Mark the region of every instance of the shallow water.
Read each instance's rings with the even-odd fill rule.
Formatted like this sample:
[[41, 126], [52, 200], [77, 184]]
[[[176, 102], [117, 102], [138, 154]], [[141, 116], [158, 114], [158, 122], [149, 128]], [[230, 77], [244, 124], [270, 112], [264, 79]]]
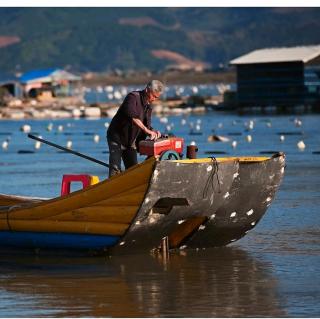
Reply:
[[[320, 283], [319, 265], [320, 261], [320, 154], [312, 154], [320, 149], [320, 128], [318, 115], [298, 116], [302, 121], [302, 127], [295, 127], [294, 116], [241, 116], [219, 113], [210, 113], [203, 116], [186, 117], [187, 125], [181, 125], [181, 117], [168, 117], [168, 124], [174, 123], [172, 131], [177, 135], [185, 138], [187, 144], [195, 140], [199, 148], [199, 156], [210, 156], [204, 153], [211, 151], [228, 153], [217, 157], [236, 155], [264, 155], [259, 152], [274, 151], [285, 151], [287, 164], [284, 180], [272, 204], [258, 225], [242, 239], [225, 248], [195, 251], [185, 250], [171, 254], [169, 260], [164, 260], [158, 256], [138, 255], [116, 257], [36, 256], [2, 254], [0, 260], [0, 316], [11, 317], [70, 317], [74, 316], [159, 317], [243, 317], [247, 316], [298, 317], [319, 317]], [[11, 137], [8, 150], [0, 150], [0, 193], [47, 197], [59, 196], [62, 174], [67, 173], [90, 173], [104, 179], [108, 171], [103, 167], [44, 145], [36, 152], [33, 146], [34, 142], [18, 129], [24, 124], [31, 124], [33, 132], [41, 133], [44, 138], [64, 146], [69, 139], [73, 141], [73, 149], [84, 153], [103, 161], [107, 161], [104, 123], [109, 119], [91, 120], [69, 120], [0, 121], [0, 146], [7, 136]], [[208, 143], [207, 139], [213, 128], [217, 134], [231, 138], [230, 143]], [[189, 135], [191, 122], [201, 121], [201, 135]], [[303, 135], [285, 135], [285, 142], [280, 142], [279, 132], [295, 132]], [[154, 126], [164, 131], [167, 124], [163, 124], [155, 117]], [[246, 131], [244, 124], [250, 120], [254, 121], [254, 130]], [[305, 151], [300, 151], [296, 145], [302, 139], [306, 145]], [[45, 131], [49, 121], [55, 125], [52, 132]], [[93, 134], [100, 134], [100, 143], [93, 143]], [[19, 150], [35, 151], [33, 154], [17, 154]], [[56, 132], [59, 124], [64, 125], [64, 132]], [[231, 145], [231, 140], [237, 140], [238, 144], [234, 150]], [[248, 143], [245, 138], [250, 133], [253, 142]], [[241, 135], [227, 135], [232, 132]]]

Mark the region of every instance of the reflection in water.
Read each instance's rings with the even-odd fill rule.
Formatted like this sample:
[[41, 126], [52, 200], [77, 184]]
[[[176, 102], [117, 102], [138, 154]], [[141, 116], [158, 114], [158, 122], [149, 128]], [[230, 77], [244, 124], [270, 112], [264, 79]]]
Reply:
[[105, 316], [125, 317], [166, 316], [201, 317], [268, 316], [277, 317], [287, 315], [280, 306], [277, 297], [277, 282], [272, 276], [271, 266], [249, 256], [242, 250], [227, 247], [216, 249], [208, 249], [204, 251], [190, 251], [170, 255], [170, 259], [166, 261], [159, 256], [150, 256], [146, 255], [105, 258], [72, 258], [28, 257], [2, 257], [0, 263], [0, 316], [61, 316], [65, 317], [78, 316]]

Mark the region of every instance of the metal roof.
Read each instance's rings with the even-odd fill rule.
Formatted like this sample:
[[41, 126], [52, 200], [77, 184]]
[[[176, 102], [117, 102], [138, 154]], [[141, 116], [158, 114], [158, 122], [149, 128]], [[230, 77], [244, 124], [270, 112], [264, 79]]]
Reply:
[[81, 77], [77, 76], [66, 71], [61, 69], [55, 68], [49, 68], [51, 69], [35, 70], [24, 73], [21, 77], [20, 80], [21, 83], [43, 82], [50, 82], [64, 79], [67, 80], [72, 81], [76, 81], [81, 80]]
[[264, 63], [287, 62], [296, 62], [300, 61], [305, 63], [315, 58], [320, 55], [320, 45], [314, 45], [312, 46], [284, 47], [285, 48], [268, 48], [256, 50], [232, 60], [230, 62], [231, 65], [247, 64]]

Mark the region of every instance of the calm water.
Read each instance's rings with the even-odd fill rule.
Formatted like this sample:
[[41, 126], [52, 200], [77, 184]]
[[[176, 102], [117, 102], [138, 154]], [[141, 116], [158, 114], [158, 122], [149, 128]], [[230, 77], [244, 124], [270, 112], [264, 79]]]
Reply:
[[[208, 156], [207, 151], [225, 152], [226, 156], [237, 155], [261, 155], [260, 152], [283, 151], [287, 154], [287, 166], [284, 180], [275, 200], [260, 223], [244, 238], [225, 248], [196, 251], [186, 250], [171, 255], [169, 260], [164, 260], [156, 256], [142, 255], [115, 257], [95, 257], [37, 256], [2, 254], [0, 258], [0, 316], [11, 317], [70, 317], [74, 316], [159, 317], [241, 317], [245, 316], [300, 317], [320, 317], [320, 213], [320, 155], [312, 152], [320, 152], [320, 117], [316, 115], [299, 116], [303, 126], [297, 128], [294, 122], [295, 116], [240, 116], [220, 113], [210, 113], [203, 116], [186, 117], [187, 125], [181, 125], [181, 117], [168, 117], [168, 123], [164, 124], [154, 117], [154, 126], [165, 132], [167, 124], [174, 124], [172, 130], [176, 135], [184, 137], [187, 143], [195, 141], [199, 147], [199, 156]], [[18, 130], [24, 124], [31, 124], [33, 132], [40, 133], [44, 138], [64, 146], [68, 140], [72, 140], [74, 149], [104, 161], [108, 159], [105, 141], [105, 123], [109, 119], [93, 120], [69, 120], [0, 121], [0, 143], [10, 136], [9, 146], [6, 151], [0, 148], [0, 193], [47, 197], [59, 196], [62, 173], [90, 173], [104, 179], [107, 175], [106, 168], [69, 154], [62, 153], [48, 146], [43, 146], [35, 152], [34, 141]], [[207, 138], [214, 128], [216, 134], [227, 136], [231, 139], [229, 143], [208, 143]], [[189, 135], [191, 121], [195, 125], [200, 122], [202, 135]], [[302, 135], [285, 135], [285, 140], [280, 142], [280, 132], [288, 132]], [[301, 152], [296, 145], [302, 139], [307, 147]], [[246, 131], [245, 126], [250, 120], [254, 121], [254, 129]], [[100, 134], [100, 143], [93, 143], [93, 134]], [[54, 129], [50, 133], [45, 129], [51, 121]], [[56, 131], [59, 124], [64, 126], [64, 132]], [[238, 141], [237, 147], [233, 149], [231, 145], [232, 140]], [[248, 143], [245, 138], [250, 133], [253, 142]], [[17, 154], [22, 150], [36, 153]]]

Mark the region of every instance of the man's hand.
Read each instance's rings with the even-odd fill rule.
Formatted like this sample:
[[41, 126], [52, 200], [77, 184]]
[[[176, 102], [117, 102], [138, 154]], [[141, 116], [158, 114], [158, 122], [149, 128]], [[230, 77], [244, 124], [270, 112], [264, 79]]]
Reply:
[[149, 135], [151, 140], [156, 140], [158, 137], [158, 131], [156, 131], [148, 130], [147, 134]]

